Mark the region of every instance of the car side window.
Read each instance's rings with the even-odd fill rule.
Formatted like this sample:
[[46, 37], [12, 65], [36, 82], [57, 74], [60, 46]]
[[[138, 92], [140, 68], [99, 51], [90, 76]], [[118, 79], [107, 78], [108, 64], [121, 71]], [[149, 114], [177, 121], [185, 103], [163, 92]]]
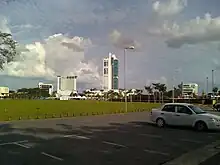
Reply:
[[192, 111], [187, 107], [182, 105], [178, 105], [176, 106], [177, 110], [177, 113], [192, 114]]
[[175, 106], [173, 105], [165, 105], [162, 110], [162, 111], [169, 112], [175, 112]]

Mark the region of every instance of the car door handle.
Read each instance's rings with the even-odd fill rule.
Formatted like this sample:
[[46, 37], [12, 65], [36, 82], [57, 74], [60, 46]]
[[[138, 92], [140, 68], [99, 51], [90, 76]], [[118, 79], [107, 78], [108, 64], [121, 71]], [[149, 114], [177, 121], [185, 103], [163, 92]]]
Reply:
[[164, 115], [164, 113], [161, 113], [161, 115]]

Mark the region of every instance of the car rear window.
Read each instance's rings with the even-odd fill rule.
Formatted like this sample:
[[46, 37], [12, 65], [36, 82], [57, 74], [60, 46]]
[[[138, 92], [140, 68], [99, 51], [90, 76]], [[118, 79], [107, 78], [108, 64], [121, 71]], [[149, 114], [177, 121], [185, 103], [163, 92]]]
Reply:
[[173, 105], [165, 105], [162, 110], [162, 111], [171, 112], [175, 112], [175, 106]]

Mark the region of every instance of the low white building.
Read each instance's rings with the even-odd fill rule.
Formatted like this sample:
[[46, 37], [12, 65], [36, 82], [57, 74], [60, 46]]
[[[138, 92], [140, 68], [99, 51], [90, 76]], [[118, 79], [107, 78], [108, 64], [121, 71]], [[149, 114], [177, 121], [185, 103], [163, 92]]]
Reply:
[[182, 95], [184, 96], [188, 96], [194, 94], [194, 95], [198, 95], [199, 87], [199, 85], [195, 83], [184, 83], [182, 86]]
[[9, 88], [7, 87], [0, 87], [0, 98], [8, 97], [9, 95]]
[[53, 93], [53, 85], [51, 84], [47, 84], [40, 82], [38, 84], [38, 88], [43, 89], [48, 89], [49, 95], [52, 95]]

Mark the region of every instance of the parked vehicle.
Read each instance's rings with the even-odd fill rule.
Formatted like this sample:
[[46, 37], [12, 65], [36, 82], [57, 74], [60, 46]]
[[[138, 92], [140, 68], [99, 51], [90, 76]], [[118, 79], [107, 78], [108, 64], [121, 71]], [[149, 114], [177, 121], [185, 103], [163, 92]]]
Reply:
[[156, 123], [158, 127], [163, 127], [166, 125], [187, 126], [192, 127], [199, 131], [201, 131], [209, 129], [219, 129], [220, 131], [220, 116], [209, 113], [196, 106], [192, 104], [182, 103], [167, 103], [160, 108], [158, 109], [152, 109], [151, 114], [151, 120], [155, 123]]
[[217, 103], [213, 105], [213, 109], [214, 109], [219, 112], [220, 112], [220, 103]]

